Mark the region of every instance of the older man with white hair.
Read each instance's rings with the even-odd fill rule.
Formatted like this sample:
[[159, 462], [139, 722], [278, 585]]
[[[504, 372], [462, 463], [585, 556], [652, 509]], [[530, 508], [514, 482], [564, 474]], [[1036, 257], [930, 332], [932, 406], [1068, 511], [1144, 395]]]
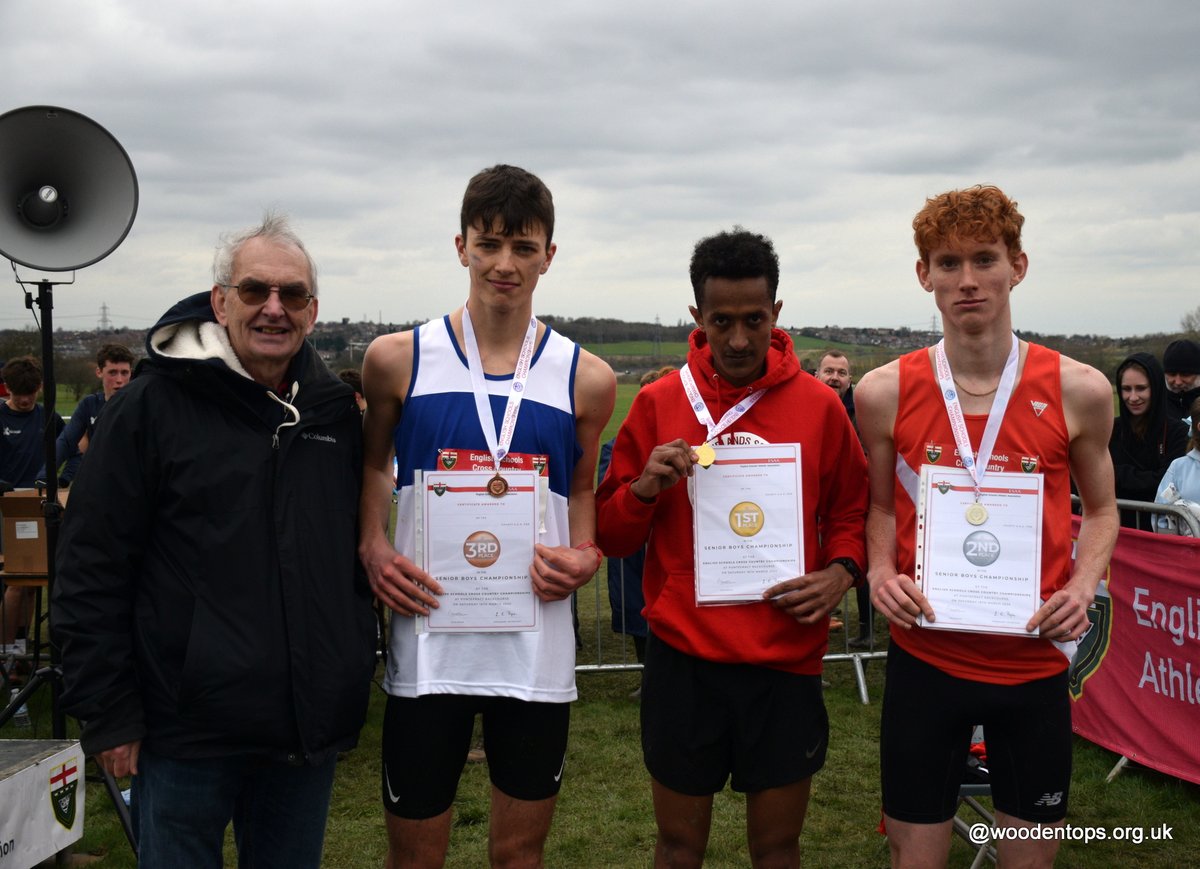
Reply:
[[139, 829], [139, 866], [221, 867], [224, 832], [232, 819], [241, 867], [319, 867], [336, 754], [355, 745], [366, 712], [375, 634], [370, 594], [355, 552], [361, 461], [360, 419], [351, 389], [333, 375], [306, 341], [318, 313], [315, 268], [303, 244], [282, 218], [269, 215], [260, 226], [226, 238], [216, 253], [212, 290], [183, 299], [147, 335], [148, 360], [107, 406], [74, 487], [58, 550], [60, 570], [53, 596], [54, 629], [62, 648], [65, 710], [83, 721], [82, 747], [116, 777], [135, 773], [132, 796]]

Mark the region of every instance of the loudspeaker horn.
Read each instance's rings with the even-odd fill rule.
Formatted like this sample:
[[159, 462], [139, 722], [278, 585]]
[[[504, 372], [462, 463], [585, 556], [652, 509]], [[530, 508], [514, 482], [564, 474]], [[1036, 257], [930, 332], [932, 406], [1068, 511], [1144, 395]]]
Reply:
[[21, 265], [44, 271], [70, 271], [94, 264], [115, 250], [128, 234], [137, 211], [138, 185], [131, 161], [119, 142], [104, 128], [79, 112], [51, 106], [29, 106], [0, 114], [0, 255]]

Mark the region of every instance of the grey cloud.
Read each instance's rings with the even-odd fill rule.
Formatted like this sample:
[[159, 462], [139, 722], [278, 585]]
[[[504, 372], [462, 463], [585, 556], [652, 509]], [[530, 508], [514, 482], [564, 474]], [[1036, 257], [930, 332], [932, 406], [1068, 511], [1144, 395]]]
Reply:
[[[153, 319], [175, 293], [203, 287], [217, 232], [253, 221], [265, 205], [291, 212], [324, 269], [323, 317], [378, 315], [393, 321], [435, 315], [461, 302], [465, 284], [451, 247], [462, 188], [476, 170], [500, 161], [524, 164], [547, 179], [558, 201], [560, 256], [538, 292], [540, 310], [574, 316], [686, 315], [686, 259], [696, 238], [738, 221], [774, 236], [785, 262], [785, 322], [897, 325], [927, 322], [934, 309], [911, 279], [910, 216], [933, 191], [985, 181], [999, 183], [1023, 201], [1034, 265], [1029, 291], [1014, 299], [1019, 325], [1051, 331], [1145, 331], [1175, 328], [1181, 287], [1195, 288], [1200, 126], [1200, 6], [1187, 0], [1015, 2], [990, 6], [949, 2], [645, 3], [449, 4], [347, 0], [334, 5], [263, 2], [182, 7], [140, 0], [82, 4], [60, 0], [11, 0], [0, 5], [0, 30], [10, 35], [0, 65], [10, 107], [43, 102], [76, 108], [108, 127], [131, 152], [142, 187], [141, 212], [128, 241], [108, 260], [82, 273], [65, 316], [90, 317], [104, 298], [113, 310]], [[1124, 284], [1136, 284], [1147, 303], [1134, 312], [1118, 298]]]

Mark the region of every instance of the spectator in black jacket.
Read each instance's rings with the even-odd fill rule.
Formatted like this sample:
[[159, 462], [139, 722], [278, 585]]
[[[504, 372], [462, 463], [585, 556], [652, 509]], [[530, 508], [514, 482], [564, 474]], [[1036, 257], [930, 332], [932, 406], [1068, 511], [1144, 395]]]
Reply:
[[831, 348], [825, 351], [819, 362], [814, 376], [835, 390], [841, 399], [852, 423], [856, 423], [855, 418], [851, 364], [847, 356], [837, 349]]
[[316, 274], [307, 251], [282, 218], [269, 215], [261, 226], [227, 238], [216, 254], [213, 288], [177, 303], [147, 335], [148, 358], [105, 408], [72, 492], [60, 537], [52, 613], [64, 671], [63, 709], [83, 721], [83, 749], [116, 777], [135, 773], [131, 796], [138, 816], [139, 867], [221, 866], [225, 829], [232, 819], [240, 867], [319, 867], [336, 754], [353, 746], [365, 717], [374, 656], [375, 625], [370, 593], [356, 553], [361, 464], [361, 420], [350, 388], [337, 379], [306, 341], [318, 313]]
[[[818, 364], [815, 376], [838, 393], [855, 429], [856, 435], [858, 432], [854, 402], [854, 388], [852, 380], [852, 366], [848, 357], [842, 352], [834, 348], [825, 350]], [[850, 648], [862, 649], [869, 648], [873, 640], [872, 622], [873, 618], [873, 609], [870, 603], [870, 586], [863, 582], [855, 589], [858, 612], [858, 635], [849, 641]]]
[[1200, 345], [1188, 339], [1180, 339], [1169, 344], [1163, 354], [1163, 366], [1167, 390], [1166, 397], [1170, 411], [1176, 418], [1185, 419], [1189, 416], [1191, 404], [1200, 396]]
[[[1127, 357], [1117, 369], [1116, 379], [1120, 400], [1120, 413], [1114, 424], [1109, 446], [1115, 472], [1116, 496], [1120, 499], [1154, 502], [1158, 485], [1171, 462], [1185, 453], [1189, 428], [1168, 410], [1165, 379], [1162, 368], [1153, 354], [1138, 352]], [[1121, 522], [1122, 526], [1152, 530], [1152, 514], [1122, 509]]]

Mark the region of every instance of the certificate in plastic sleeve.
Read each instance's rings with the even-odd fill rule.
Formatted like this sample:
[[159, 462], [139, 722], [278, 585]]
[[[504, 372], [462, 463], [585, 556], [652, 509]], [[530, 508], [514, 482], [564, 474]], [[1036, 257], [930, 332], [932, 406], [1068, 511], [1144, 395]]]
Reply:
[[923, 628], [1037, 637], [1024, 628], [1040, 606], [1043, 493], [1043, 475], [989, 471], [977, 499], [971, 475], [964, 469], [922, 465], [917, 515], [915, 580], [933, 608], [935, 621], [917, 618]]
[[693, 512], [695, 595], [697, 605], [706, 605], [761, 601], [763, 591], [775, 583], [804, 574], [804, 535], [800, 469], [801, 453], [799, 444], [715, 446], [716, 458], [709, 467], [695, 466], [688, 483]]
[[489, 491], [489, 484], [496, 476], [495, 470], [446, 472], [426, 471], [418, 479], [417, 528], [423, 568], [443, 586], [438, 608], [432, 608], [418, 629], [430, 632], [499, 632], [538, 631], [541, 623], [540, 602], [533, 591], [529, 570], [533, 560], [539, 513], [539, 488], [536, 471], [505, 470], [502, 474], [508, 489], [499, 497]]

